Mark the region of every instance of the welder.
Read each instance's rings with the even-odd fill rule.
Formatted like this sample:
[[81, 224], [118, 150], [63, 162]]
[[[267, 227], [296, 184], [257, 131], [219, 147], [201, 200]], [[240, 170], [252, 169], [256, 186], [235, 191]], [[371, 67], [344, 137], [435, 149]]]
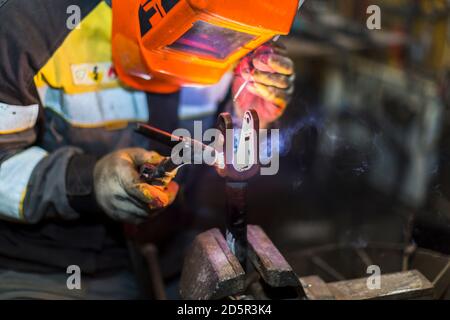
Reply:
[[[135, 122], [149, 122], [169, 132], [191, 121], [211, 118], [216, 112], [219, 104], [228, 105], [238, 117], [250, 106], [258, 111], [264, 126], [268, 126], [282, 115], [292, 93], [293, 64], [280, 47], [265, 44], [273, 34], [260, 38], [256, 27], [246, 35], [244, 31], [226, 32], [223, 41], [233, 35], [233, 42], [222, 48], [192, 45], [192, 36], [207, 35], [218, 26], [210, 21], [195, 23], [195, 32], [181, 30], [185, 35], [164, 52], [148, 50], [148, 44], [158, 40], [145, 39], [148, 31], [159, 31], [161, 35], [176, 33], [177, 28], [168, 32], [158, 22], [166, 16], [182, 22], [188, 15], [188, 5], [205, 4], [209, 1], [163, 1], [44, 0], [40, 1], [9, 0], [0, 2], [0, 286], [0, 298], [136, 298], [137, 291], [124, 241], [121, 222], [138, 224], [149, 219], [171, 204], [176, 197], [179, 187], [175, 181], [165, 181], [166, 185], [150, 185], [141, 181], [137, 168], [144, 163], [157, 164], [164, 158], [133, 130]], [[193, 66], [220, 52], [202, 70], [212, 70], [203, 80], [179, 64], [184, 61]], [[81, 290], [68, 290], [66, 269], [76, 265], [81, 271]], [[258, 1], [262, 9], [273, 11], [278, 1]], [[72, 28], [71, 23], [78, 14], [81, 22]], [[136, 15], [127, 15], [126, 8], [136, 8]], [[174, 66], [181, 72], [178, 76], [169, 69]], [[290, 24], [296, 14], [291, 14], [285, 21]], [[132, 38], [137, 34], [146, 41]], [[192, 22], [184, 21], [186, 26], [192, 26]], [[298, 6], [297, 0], [288, 1]], [[250, 10], [245, 4], [241, 10]], [[239, 96], [232, 102], [239, 89]]]

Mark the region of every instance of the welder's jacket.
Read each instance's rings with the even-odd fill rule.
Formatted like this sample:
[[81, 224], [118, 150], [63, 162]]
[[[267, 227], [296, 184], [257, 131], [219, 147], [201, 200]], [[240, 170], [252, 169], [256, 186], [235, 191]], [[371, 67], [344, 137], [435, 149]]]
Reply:
[[[92, 172], [96, 159], [109, 152], [126, 147], [149, 147], [148, 142], [133, 131], [133, 124], [138, 121], [149, 121], [168, 130], [176, 129], [180, 117], [195, 116], [196, 112], [211, 113], [227, 90], [211, 90], [197, 101], [195, 89], [183, 89], [180, 94], [162, 95], [140, 92], [125, 88], [117, 78], [112, 64], [111, 43], [112, 14], [110, 5], [100, 0], [9, 0], [5, 3], [0, 1], [0, 233], [0, 268], [12, 268], [27, 271], [65, 270], [68, 265], [79, 265], [84, 274], [125, 267], [127, 254], [123, 247], [120, 226], [93, 212]], [[73, 5], [81, 8], [81, 27], [71, 30], [67, 25], [73, 22]]]

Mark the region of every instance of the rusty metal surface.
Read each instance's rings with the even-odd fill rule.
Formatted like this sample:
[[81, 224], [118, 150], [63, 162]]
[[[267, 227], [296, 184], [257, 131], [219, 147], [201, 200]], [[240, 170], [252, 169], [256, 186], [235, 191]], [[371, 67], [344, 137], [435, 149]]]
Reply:
[[245, 288], [245, 276], [244, 271], [236, 257], [232, 253], [228, 247], [224, 237], [218, 229], [212, 229], [197, 236], [186, 256], [180, 283], [180, 294], [183, 299], [192, 300], [199, 300], [220, 299], [232, 295], [240, 294]]
[[247, 238], [247, 182], [231, 182], [227, 181], [226, 186], [227, 203], [226, 226], [226, 240], [228, 245], [232, 252], [237, 258], [244, 270], [246, 272], [247, 262], [248, 241]]
[[[325, 282], [331, 288], [335, 289], [330, 291], [335, 294], [337, 289], [338, 299], [438, 299], [446, 299], [450, 297], [449, 291], [450, 283], [450, 258], [445, 255], [422, 248], [412, 248], [403, 244], [389, 243], [373, 243], [362, 246], [339, 244], [333, 244], [296, 252], [287, 255], [292, 267], [301, 278], [301, 280], [310, 275], [315, 275]], [[385, 285], [381, 290], [368, 290], [365, 282], [367, 278], [367, 268], [371, 265], [376, 265], [380, 267]], [[418, 273], [417, 279], [423, 279], [424, 287], [416, 290], [412, 287], [402, 292], [409, 280], [411, 285], [419, 283], [414, 281], [413, 275]], [[411, 270], [405, 273], [398, 273], [406, 266]], [[396, 277], [391, 274], [397, 275], [401, 274], [404, 277]], [[311, 292], [305, 289], [307, 295]], [[433, 287], [432, 291], [429, 286]]]
[[335, 298], [329, 289], [327, 284], [318, 276], [311, 276], [307, 277], [303, 277], [299, 279], [302, 284], [306, 295], [309, 300], [335, 300]]
[[259, 226], [249, 225], [247, 229], [247, 234], [249, 245], [249, 257], [255, 267], [263, 278], [266, 283], [273, 287], [283, 287], [290, 286], [295, 287], [300, 285], [298, 278], [289, 264], [263, 230]]
[[[395, 273], [401, 271], [404, 265], [404, 258], [406, 249], [404, 244], [390, 243], [371, 243], [363, 246], [359, 246], [340, 244], [332, 244], [309, 249], [290, 252], [285, 255], [290, 264], [296, 273], [301, 277], [312, 275], [318, 275], [326, 282], [330, 282], [367, 277], [367, 269], [368, 265], [375, 265], [379, 266], [383, 274]], [[450, 257], [433, 251], [421, 248], [417, 248], [409, 258], [408, 265], [410, 269], [416, 269], [432, 282], [440, 275], [446, 275], [443, 272], [450, 261]], [[450, 279], [441, 277], [440, 281], [444, 287], [441, 291], [445, 290], [450, 285]], [[326, 266], [318, 262], [326, 262]], [[330, 271], [328, 267], [333, 268]]]
[[327, 284], [330, 291], [337, 300], [354, 300], [377, 299], [433, 299], [434, 295], [433, 284], [417, 270], [411, 270], [409, 271], [381, 275], [381, 285], [379, 289], [370, 289], [367, 285], [367, 278], [356, 279], [336, 282]]
[[435, 296], [434, 285], [417, 270], [409, 270], [411, 271], [400, 272], [381, 276], [380, 289], [370, 289], [367, 285], [367, 278], [362, 278], [329, 283], [325, 283], [319, 276], [300, 277], [308, 299], [313, 300], [359, 300], [378, 299], [391, 300], [400, 299], [404, 300], [409, 299], [433, 299]]

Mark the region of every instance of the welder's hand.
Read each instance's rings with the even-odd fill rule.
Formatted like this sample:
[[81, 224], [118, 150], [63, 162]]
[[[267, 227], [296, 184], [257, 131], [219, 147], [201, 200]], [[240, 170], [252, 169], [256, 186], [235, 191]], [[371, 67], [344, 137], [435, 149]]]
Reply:
[[155, 214], [172, 203], [174, 200], [178, 191], [178, 186], [176, 182], [170, 181], [171, 176], [164, 181], [165, 185], [150, 185], [142, 181], [138, 171], [140, 166], [146, 163], [156, 165], [160, 163], [164, 158], [157, 153], [137, 148], [123, 149], [105, 156], [96, 165], [94, 171], [94, 187], [97, 201], [100, 207], [113, 219], [125, 222], [136, 224], [143, 222], [149, 217]]
[[232, 87], [235, 111], [238, 117], [242, 118], [244, 113], [249, 109], [255, 109], [259, 115], [262, 128], [276, 120], [282, 115], [293, 93], [294, 71], [294, 65], [292, 60], [286, 55], [286, 50], [276, 43], [270, 43], [259, 48], [253, 53], [244, 58], [235, 69], [235, 75]]

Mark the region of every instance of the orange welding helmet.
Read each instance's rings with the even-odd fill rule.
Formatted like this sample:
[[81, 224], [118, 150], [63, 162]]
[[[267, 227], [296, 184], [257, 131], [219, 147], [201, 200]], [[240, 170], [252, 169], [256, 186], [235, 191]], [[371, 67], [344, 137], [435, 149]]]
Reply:
[[170, 93], [176, 91], [183, 85], [210, 85], [218, 82], [224, 74], [240, 59], [248, 53], [278, 35], [285, 35], [289, 33], [299, 6], [299, 0], [113, 0], [113, 32], [112, 43], [114, 64], [119, 78], [127, 85], [139, 90], [163, 93]]

